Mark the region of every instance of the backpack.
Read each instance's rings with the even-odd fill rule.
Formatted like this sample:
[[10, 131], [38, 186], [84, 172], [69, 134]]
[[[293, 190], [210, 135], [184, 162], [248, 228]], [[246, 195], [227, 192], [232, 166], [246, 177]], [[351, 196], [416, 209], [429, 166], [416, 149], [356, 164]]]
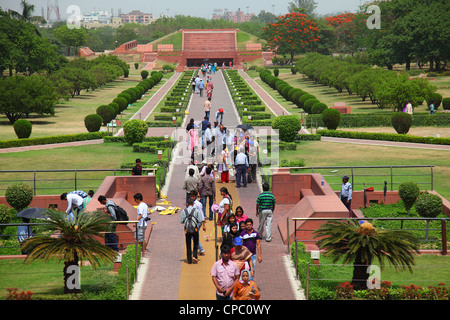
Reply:
[[187, 209], [184, 209], [186, 214], [186, 218], [184, 222], [185, 233], [188, 234], [192, 234], [198, 231], [198, 220], [194, 215], [194, 213], [196, 209], [192, 209], [190, 213], [188, 213]]
[[126, 211], [121, 207], [116, 205], [109, 205], [114, 207], [116, 215], [116, 221], [129, 221], [129, 218]]

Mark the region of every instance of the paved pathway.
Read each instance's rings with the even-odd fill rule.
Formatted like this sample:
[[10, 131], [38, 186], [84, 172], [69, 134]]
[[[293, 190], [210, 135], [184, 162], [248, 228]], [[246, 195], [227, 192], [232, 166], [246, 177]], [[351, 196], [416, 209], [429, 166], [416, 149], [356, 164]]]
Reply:
[[[149, 242], [149, 254], [145, 258], [145, 264], [141, 267], [139, 280], [133, 293], [133, 299], [142, 300], [184, 299], [189, 300], [215, 300], [215, 289], [212, 283], [210, 272], [212, 266], [215, 261], [215, 250], [213, 241], [205, 242], [203, 230], [200, 235], [201, 242], [206, 250], [206, 256], [201, 256], [198, 264], [187, 264], [185, 260], [185, 246], [183, 228], [179, 221], [180, 212], [172, 216], [164, 216], [156, 215], [152, 216], [152, 222], [156, 222]], [[275, 220], [273, 231], [273, 241], [269, 243], [262, 241], [262, 248], [263, 262], [257, 266], [255, 280], [262, 291], [262, 300], [295, 300], [297, 296], [291, 285], [292, 277], [285, 265], [286, 247], [282, 245], [276, 226]], [[182, 186], [189, 155], [184, 152], [185, 145], [181, 142], [177, 146], [169, 173], [168, 191], [167, 192], [168, 200], [184, 209], [185, 193]], [[212, 116], [218, 108], [224, 108], [224, 125], [230, 128], [238, 125], [239, 121], [221, 72], [212, 76], [215, 87], [212, 102]], [[226, 186], [232, 195], [235, 205], [240, 203], [248, 216], [254, 219], [256, 228], [258, 224], [255, 214], [255, 200], [260, 191], [260, 187], [258, 183], [249, 184], [247, 188], [236, 189], [234, 183], [224, 184], [216, 183], [217, 192], [222, 186]], [[194, 118], [198, 124], [204, 115], [203, 104], [206, 98], [195, 94], [191, 100], [188, 119]], [[214, 236], [214, 227], [211, 222], [207, 222], [207, 230], [206, 234]], [[178, 130], [178, 138], [186, 130], [182, 128]], [[185, 141], [180, 137], [178, 141]], [[215, 198], [220, 199], [219, 194]]]

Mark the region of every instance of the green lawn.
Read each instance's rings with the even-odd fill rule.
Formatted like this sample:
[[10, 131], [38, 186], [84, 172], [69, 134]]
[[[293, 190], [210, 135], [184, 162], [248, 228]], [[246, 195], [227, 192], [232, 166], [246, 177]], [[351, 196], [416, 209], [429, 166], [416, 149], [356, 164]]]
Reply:
[[[101, 143], [103, 144], [72, 147], [67, 147], [44, 150], [31, 151], [3, 154], [0, 158], [0, 166], [1, 170], [37, 170], [60, 169], [119, 169], [122, 162], [134, 162], [139, 157], [143, 161], [153, 161], [157, 159], [157, 155], [146, 153], [134, 153], [131, 146], [121, 143]], [[74, 184], [74, 173], [38, 173], [37, 178], [41, 180], [50, 180], [57, 179], [57, 181], [49, 181], [39, 182], [37, 188], [55, 188], [46, 190], [42, 189], [36, 194], [59, 194], [62, 188], [73, 188]], [[78, 182], [77, 187], [83, 190], [91, 189], [95, 190], [102, 182], [107, 175], [113, 175], [113, 172], [97, 172], [95, 173], [77, 173]], [[0, 195], [4, 195], [5, 190], [9, 185], [17, 183], [16, 179], [29, 180], [28, 184], [32, 185], [33, 173], [24, 174], [12, 173], [0, 173]], [[22, 164], [20, 168], [17, 167], [17, 162]], [[117, 175], [124, 174], [131, 174], [122, 172]]]
[[[53, 295], [59, 295], [63, 294], [64, 281], [63, 276], [64, 261], [51, 260], [47, 263], [40, 261], [35, 261], [31, 263], [25, 263], [24, 260], [16, 259], [11, 260], [0, 260], [0, 272], [2, 275], [0, 278], [0, 300], [5, 299], [7, 295], [7, 288], [18, 288], [17, 292], [26, 291], [32, 291], [34, 299], [38, 296], [53, 299], [59, 299]], [[111, 264], [101, 266], [95, 270], [90, 266], [83, 266], [80, 270], [80, 279], [82, 291], [99, 292], [108, 289], [114, 282], [113, 266]]]
[[[378, 166], [401, 165], [434, 165], [433, 171], [434, 175], [434, 190], [447, 199], [450, 199], [450, 158], [450, 151], [431, 150], [407, 148], [362, 145], [317, 141], [305, 141], [298, 144], [297, 150], [291, 151], [280, 151], [279, 159], [296, 160], [304, 159], [306, 167], [319, 166]], [[355, 170], [355, 174], [364, 174], [369, 175], [382, 174], [378, 177], [373, 177], [369, 176], [355, 180], [354, 190], [363, 190], [364, 186], [362, 184], [366, 181], [366, 187], [373, 187], [377, 190], [383, 190], [384, 173], [389, 182], [390, 169], [383, 170], [371, 171], [360, 169], [362, 170]], [[394, 178], [394, 190], [397, 190], [399, 184], [406, 181], [429, 182], [429, 177], [425, 176], [410, 176], [410, 174], [427, 174], [431, 171], [428, 169], [404, 169], [396, 172], [402, 176]], [[336, 190], [339, 190], [341, 177], [345, 174], [350, 175], [350, 170], [339, 169], [336, 173], [331, 169], [325, 169], [320, 171], [315, 171], [323, 174], [328, 183], [335, 183], [331, 186]], [[423, 188], [430, 186], [425, 185], [420, 185]]]

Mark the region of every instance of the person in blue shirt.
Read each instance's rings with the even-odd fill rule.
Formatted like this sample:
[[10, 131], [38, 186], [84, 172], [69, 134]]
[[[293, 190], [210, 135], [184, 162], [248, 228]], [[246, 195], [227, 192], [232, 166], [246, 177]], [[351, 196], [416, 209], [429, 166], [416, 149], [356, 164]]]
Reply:
[[342, 183], [341, 187], [340, 198], [342, 202], [347, 208], [350, 212], [351, 210], [352, 188], [351, 184], [348, 182], [349, 178], [348, 176], [343, 176], [342, 179]]

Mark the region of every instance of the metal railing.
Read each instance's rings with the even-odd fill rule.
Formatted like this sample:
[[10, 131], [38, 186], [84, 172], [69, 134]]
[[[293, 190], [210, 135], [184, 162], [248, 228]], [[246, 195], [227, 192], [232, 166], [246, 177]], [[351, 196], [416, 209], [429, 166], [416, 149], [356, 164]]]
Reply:
[[[419, 185], [425, 185], [429, 186], [429, 190], [434, 190], [434, 175], [433, 171], [434, 165], [389, 165], [385, 166], [332, 166], [290, 167], [291, 172], [296, 173], [304, 172], [319, 173], [320, 170], [332, 170], [326, 173], [322, 174], [324, 178], [330, 186], [340, 186], [342, 182], [341, 177], [345, 175], [349, 176], [353, 189], [356, 190], [355, 186], [362, 186], [366, 187], [373, 186], [383, 186], [378, 190], [383, 190], [385, 186], [386, 189], [392, 191], [396, 190], [395, 187], [406, 181], [410, 181], [418, 177], [426, 177], [425, 179], [415, 182]], [[427, 169], [430, 171], [426, 173], [397, 173], [401, 169], [407, 170], [416, 169]], [[372, 174], [369, 174], [368, 170], [378, 170]], [[265, 169], [265, 175], [270, 175], [269, 170]], [[333, 179], [337, 179], [338, 182], [333, 182]], [[268, 177], [263, 179], [271, 181]], [[385, 178], [380, 182], [380, 177]], [[280, 168], [270, 168], [271, 170]], [[364, 172], [359, 173], [360, 169]], [[409, 180], [405, 179], [407, 176]]]
[[[81, 179], [80, 174], [87, 174], [107, 172], [111, 173], [115, 176], [120, 172], [125, 172], [129, 173], [132, 169], [124, 169], [58, 169], [36, 170], [0, 170], [0, 193], [4, 192], [7, 187], [1, 187], [1, 185], [5, 186], [9, 184], [21, 183], [28, 184], [32, 187], [35, 196], [38, 190], [59, 190], [71, 188], [74, 190], [79, 190], [81, 184], [87, 181], [90, 183], [97, 181], [98, 185], [83, 185], [82, 188], [86, 189], [94, 189], [98, 187], [104, 179], [106, 175]], [[155, 175], [157, 168], [142, 168], [143, 172], [151, 172]], [[39, 178], [38, 175], [43, 173], [51, 177], [46, 179]], [[19, 174], [21, 178], [9, 177], [7, 176], [11, 174]], [[68, 173], [71, 176], [67, 176]]]

